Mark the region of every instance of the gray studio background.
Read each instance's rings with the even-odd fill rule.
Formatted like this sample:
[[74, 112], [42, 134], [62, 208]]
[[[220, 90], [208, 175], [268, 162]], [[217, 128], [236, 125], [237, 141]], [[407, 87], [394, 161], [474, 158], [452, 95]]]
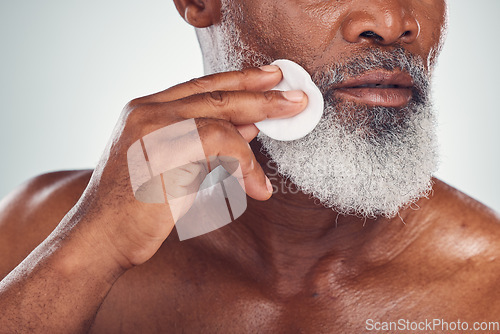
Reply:
[[[54, 170], [92, 168], [97, 162], [122, 108], [130, 99], [164, 89], [202, 74], [201, 56], [193, 30], [182, 21], [170, 0], [130, 0], [78, 1], [46, 0], [0, 1], [0, 199], [23, 181], [38, 174]], [[500, 93], [497, 33], [500, 29], [500, 0], [450, 0], [450, 28], [447, 41], [435, 77], [434, 94], [439, 117], [439, 136], [441, 144], [441, 166], [437, 176], [475, 198], [500, 211], [500, 130], [500, 109], [497, 104]]]

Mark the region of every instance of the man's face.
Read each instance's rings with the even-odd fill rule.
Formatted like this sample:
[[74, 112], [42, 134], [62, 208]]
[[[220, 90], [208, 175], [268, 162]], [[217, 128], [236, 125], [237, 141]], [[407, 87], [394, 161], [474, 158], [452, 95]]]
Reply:
[[266, 64], [276, 59], [286, 58], [297, 62], [309, 72], [324, 95], [326, 108], [322, 120], [313, 132], [304, 138], [290, 142], [275, 141], [260, 133], [259, 139], [282, 173], [289, 178], [302, 190], [315, 196], [325, 205], [343, 213], [372, 217], [380, 215], [393, 216], [402, 208], [414, 202], [429, 191], [431, 186], [430, 177], [436, 166], [434, 119], [429, 98], [430, 74], [441, 46], [446, 16], [446, 7], [443, 0], [403, 0], [277, 1], [271, 0], [239, 1], [223, 0], [221, 23], [205, 31], [199, 31], [204, 51], [206, 68], [210, 73]]

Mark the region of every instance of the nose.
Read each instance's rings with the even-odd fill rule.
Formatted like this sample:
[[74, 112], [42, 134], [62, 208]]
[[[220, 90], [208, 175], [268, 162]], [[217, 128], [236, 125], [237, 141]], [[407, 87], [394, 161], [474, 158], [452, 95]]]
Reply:
[[343, 38], [350, 43], [358, 43], [367, 40], [382, 45], [389, 45], [401, 42], [409, 44], [414, 42], [420, 33], [420, 27], [419, 23], [408, 8], [404, 8], [401, 4], [401, 0], [368, 0], [357, 2], [357, 6], [349, 13], [343, 22], [341, 28]]

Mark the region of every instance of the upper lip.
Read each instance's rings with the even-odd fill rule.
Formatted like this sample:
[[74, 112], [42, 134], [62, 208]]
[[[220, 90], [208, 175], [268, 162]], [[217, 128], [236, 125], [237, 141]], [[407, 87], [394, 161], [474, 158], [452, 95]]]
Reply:
[[376, 71], [371, 71], [356, 77], [346, 79], [333, 87], [334, 89], [357, 88], [378, 88], [382, 89], [395, 88], [412, 88], [414, 83], [412, 77], [407, 73], [399, 71], [398, 72]]

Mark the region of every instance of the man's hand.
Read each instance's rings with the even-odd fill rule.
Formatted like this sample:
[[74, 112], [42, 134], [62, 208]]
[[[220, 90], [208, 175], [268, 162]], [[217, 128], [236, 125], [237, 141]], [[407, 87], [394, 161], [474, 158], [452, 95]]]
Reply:
[[[277, 66], [267, 66], [263, 68], [254, 68], [241, 71], [216, 74], [189, 81], [156, 94], [133, 100], [124, 109], [113, 137], [91, 180], [90, 185], [79, 204], [84, 208], [82, 214], [87, 217], [107, 216], [106, 225], [98, 224], [92, 234], [101, 233], [105, 234], [110, 242], [110, 253], [114, 254], [122, 267], [126, 268], [146, 262], [154, 254], [171, 231], [174, 225], [174, 220], [165, 204], [145, 204], [136, 200], [130, 185], [130, 178], [127, 166], [127, 150], [136, 141], [148, 134], [172, 124], [189, 119], [195, 120], [206, 157], [221, 156], [236, 158], [240, 164], [247, 194], [256, 200], [267, 200], [270, 196], [265, 175], [248, 144], [258, 134], [258, 130], [253, 123], [269, 118], [281, 118], [290, 117], [302, 111], [307, 103], [307, 96], [301, 92], [289, 92], [269, 91], [283, 78]], [[190, 147], [185, 147], [186, 151], [190, 151]]]
[[[233, 157], [239, 161], [247, 194], [260, 201], [270, 198], [265, 176], [248, 144], [259, 132], [253, 123], [269, 118], [290, 117], [302, 111], [307, 103], [307, 96], [301, 92], [285, 92], [270, 91], [281, 79], [282, 75], [278, 67], [273, 66], [211, 75], [184, 83], [153, 95], [133, 100], [124, 108], [112, 137], [84, 193], [51, 234], [20, 264], [0, 282], [0, 332], [87, 332], [98, 309], [116, 280], [129, 268], [143, 263], [152, 257], [173, 229], [174, 222], [168, 205], [143, 203], [135, 199], [128, 169], [127, 153], [132, 144], [154, 131], [185, 120], [194, 119], [206, 159], [215, 156]], [[188, 168], [187, 172], [197, 170]]]

